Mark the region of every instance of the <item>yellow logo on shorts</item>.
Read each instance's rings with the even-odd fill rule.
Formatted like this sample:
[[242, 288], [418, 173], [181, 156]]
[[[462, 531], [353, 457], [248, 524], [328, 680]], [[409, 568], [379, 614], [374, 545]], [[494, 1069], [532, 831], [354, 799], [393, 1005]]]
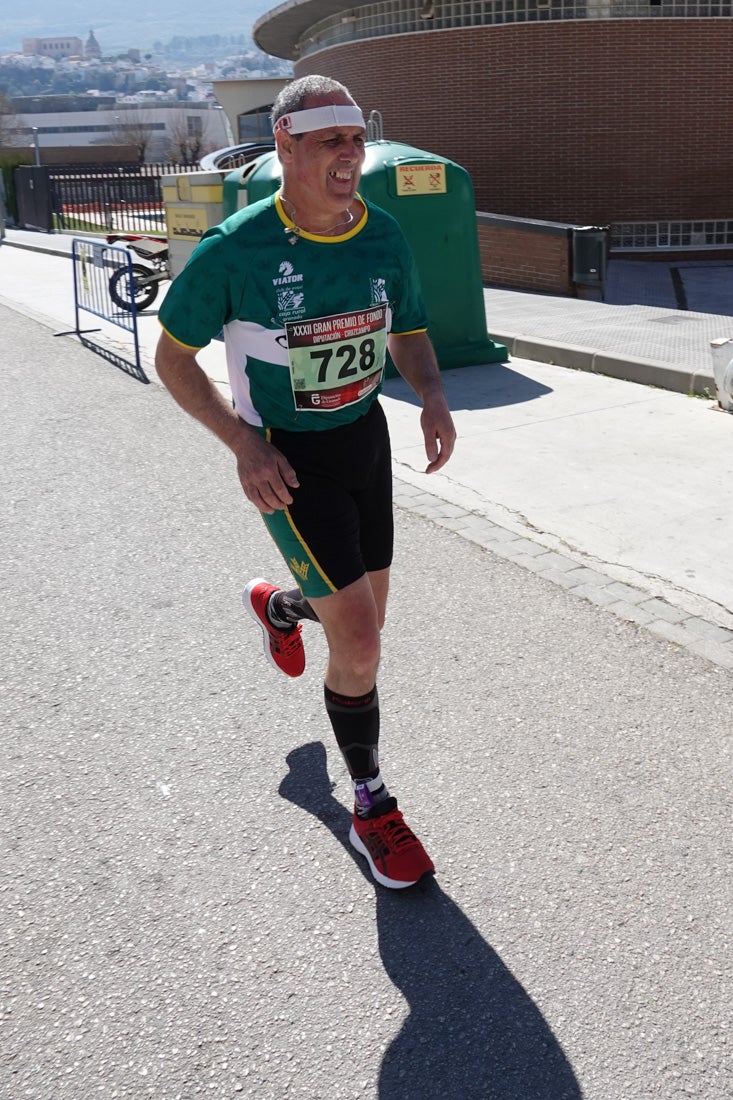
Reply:
[[309, 570], [309, 563], [305, 561], [297, 562], [295, 558], [291, 558], [289, 564], [290, 569], [301, 579], [305, 581], [307, 578]]

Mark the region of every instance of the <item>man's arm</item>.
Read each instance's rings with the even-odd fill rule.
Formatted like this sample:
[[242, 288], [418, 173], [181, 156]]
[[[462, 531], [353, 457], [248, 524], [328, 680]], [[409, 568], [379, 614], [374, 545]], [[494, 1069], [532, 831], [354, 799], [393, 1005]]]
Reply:
[[157, 345], [155, 365], [158, 375], [177, 403], [188, 413], [215, 434], [235, 454], [240, 482], [247, 497], [261, 511], [269, 515], [293, 502], [290, 489], [298, 486], [297, 476], [285, 457], [253, 428], [242, 421], [231, 406], [223, 397], [200, 366], [196, 358], [196, 350], [179, 345], [164, 330]]
[[425, 472], [430, 473], [438, 470], [447, 463], [453, 451], [456, 438], [456, 431], [443, 391], [438, 364], [432, 344], [426, 332], [389, 336], [388, 343], [389, 351], [397, 369], [422, 401], [421, 427], [424, 435], [426, 453], [429, 463]]

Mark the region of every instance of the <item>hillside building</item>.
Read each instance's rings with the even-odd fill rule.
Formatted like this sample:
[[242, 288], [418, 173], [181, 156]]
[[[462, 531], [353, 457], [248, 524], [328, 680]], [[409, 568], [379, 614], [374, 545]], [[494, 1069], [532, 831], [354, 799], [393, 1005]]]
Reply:
[[102, 52], [99, 44], [94, 34], [93, 30], [90, 29], [89, 35], [84, 50], [84, 56], [86, 60], [99, 60], [102, 56]]
[[39, 56], [59, 60], [70, 57], [82, 57], [84, 52], [82, 40], [75, 36], [58, 36], [60, 37], [26, 38], [22, 40], [22, 53], [27, 56]]

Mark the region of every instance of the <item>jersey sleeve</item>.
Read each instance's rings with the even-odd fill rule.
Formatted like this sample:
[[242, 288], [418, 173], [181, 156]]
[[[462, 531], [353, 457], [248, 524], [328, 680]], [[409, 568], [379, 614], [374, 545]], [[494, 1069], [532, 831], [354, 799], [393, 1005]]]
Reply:
[[226, 239], [216, 228], [208, 231], [194, 250], [185, 267], [174, 279], [159, 309], [158, 318], [165, 331], [180, 344], [194, 348], [204, 347], [220, 333], [225, 323], [231, 316], [231, 290], [225, 257]]

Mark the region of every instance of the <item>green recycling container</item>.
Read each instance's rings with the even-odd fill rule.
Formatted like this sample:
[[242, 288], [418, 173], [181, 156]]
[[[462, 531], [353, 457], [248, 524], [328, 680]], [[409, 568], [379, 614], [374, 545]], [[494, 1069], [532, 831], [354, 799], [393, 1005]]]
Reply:
[[[473, 187], [467, 171], [453, 162], [401, 143], [382, 140], [366, 143], [366, 155], [359, 190], [363, 197], [382, 207], [398, 221], [415, 257], [430, 321], [429, 332], [442, 370], [508, 360], [507, 347], [492, 341], [487, 333]], [[225, 176], [223, 191], [223, 212], [225, 218], [242, 207], [272, 194], [281, 183], [280, 165], [276, 153], [268, 153]]]

